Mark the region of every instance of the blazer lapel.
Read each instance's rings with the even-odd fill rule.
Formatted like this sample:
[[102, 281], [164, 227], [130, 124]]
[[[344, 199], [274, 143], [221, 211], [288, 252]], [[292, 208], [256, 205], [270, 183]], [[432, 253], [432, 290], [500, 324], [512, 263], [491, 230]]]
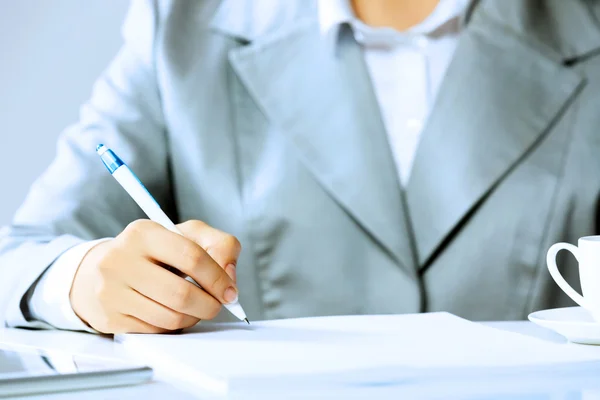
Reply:
[[411, 275], [417, 275], [399, 182], [383, 125], [361, 52], [348, 29], [341, 27], [338, 46], [330, 47], [321, 37], [315, 12], [310, 18], [298, 18], [295, 23], [271, 33], [261, 34], [243, 24], [241, 30], [252, 33], [252, 38], [235, 29], [235, 21], [221, 18], [216, 24], [220, 30], [248, 40], [250, 44], [231, 50], [229, 59], [233, 69], [268, 120], [287, 136], [298, 151], [298, 155], [322, 186], [355, 220], [375, 242], [379, 245]]
[[[473, 19], [464, 31], [452, 62], [448, 70], [427, 125], [424, 129], [407, 190], [407, 201], [414, 231], [419, 262], [422, 267], [427, 266], [444, 244], [451, 240], [453, 234], [477, 207], [544, 136], [572, 98], [582, 83], [582, 78], [555, 60], [559, 57], [531, 46], [531, 41], [513, 34], [505, 25], [475, 10]], [[525, 2], [499, 1], [493, 4], [504, 6]]]

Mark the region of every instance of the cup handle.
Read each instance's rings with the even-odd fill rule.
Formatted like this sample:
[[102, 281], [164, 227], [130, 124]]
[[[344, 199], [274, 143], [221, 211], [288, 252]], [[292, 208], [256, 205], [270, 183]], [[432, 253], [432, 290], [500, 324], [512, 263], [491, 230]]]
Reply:
[[558, 243], [551, 246], [547, 254], [547, 267], [553, 279], [558, 285], [571, 299], [584, 308], [589, 309], [588, 304], [584, 297], [571, 287], [559, 272], [556, 262], [556, 255], [562, 250], [567, 250], [571, 252], [579, 263], [580, 261], [580, 252], [579, 248], [571, 244], [565, 243]]

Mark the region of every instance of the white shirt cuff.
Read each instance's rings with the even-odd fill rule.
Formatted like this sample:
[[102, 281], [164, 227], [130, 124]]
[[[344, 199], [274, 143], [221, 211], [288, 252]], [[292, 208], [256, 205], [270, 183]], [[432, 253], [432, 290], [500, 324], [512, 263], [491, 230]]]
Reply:
[[80, 264], [87, 253], [96, 245], [110, 239], [104, 238], [79, 244], [66, 251], [46, 270], [36, 285], [29, 302], [29, 310], [33, 318], [46, 323], [58, 329], [84, 331], [95, 333], [99, 333], [83, 322], [76, 314], [72, 308], [70, 301], [70, 292], [75, 275]]

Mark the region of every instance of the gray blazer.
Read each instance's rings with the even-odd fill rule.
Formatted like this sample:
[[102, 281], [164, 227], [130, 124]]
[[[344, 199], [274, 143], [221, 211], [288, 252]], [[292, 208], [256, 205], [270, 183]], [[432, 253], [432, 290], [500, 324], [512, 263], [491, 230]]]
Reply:
[[[62, 134], [55, 161], [34, 185], [11, 225], [4, 230], [0, 247], [0, 317], [10, 325], [30, 325], [24, 294], [61, 253], [81, 241], [117, 235], [128, 223], [144, 215], [104, 169], [93, 150], [102, 141], [117, 151], [175, 220], [200, 219], [237, 236], [244, 247], [238, 267], [241, 301], [251, 319], [366, 313], [405, 313], [444, 310], [473, 320], [522, 319], [532, 310], [570, 304], [551, 280], [543, 261], [548, 246], [598, 232], [597, 216], [600, 187], [600, 1], [588, 0], [494, 0], [473, 2], [462, 20], [464, 31], [423, 134], [408, 186], [401, 188], [361, 51], [346, 28], [340, 31], [338, 50], [331, 53], [319, 33], [315, 0], [254, 0], [152, 1], [135, 1], [124, 27], [125, 45], [97, 83], [90, 101], [82, 107], [80, 122]], [[576, 285], [576, 261], [567, 257], [561, 262], [570, 281]]]

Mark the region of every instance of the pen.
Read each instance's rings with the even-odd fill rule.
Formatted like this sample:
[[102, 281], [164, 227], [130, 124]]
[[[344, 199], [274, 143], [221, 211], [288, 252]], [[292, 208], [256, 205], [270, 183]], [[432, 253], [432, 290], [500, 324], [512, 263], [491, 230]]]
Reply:
[[[183, 235], [160, 207], [160, 206], [137, 177], [125, 163], [111, 150], [102, 144], [99, 144], [96, 149], [97, 153], [110, 173], [132, 198], [150, 219], [173, 232], [183, 236]], [[238, 300], [236, 302], [223, 305], [234, 315], [239, 319], [249, 323], [245, 313]], [[191, 282], [199, 286], [191, 277], [188, 277]]]

